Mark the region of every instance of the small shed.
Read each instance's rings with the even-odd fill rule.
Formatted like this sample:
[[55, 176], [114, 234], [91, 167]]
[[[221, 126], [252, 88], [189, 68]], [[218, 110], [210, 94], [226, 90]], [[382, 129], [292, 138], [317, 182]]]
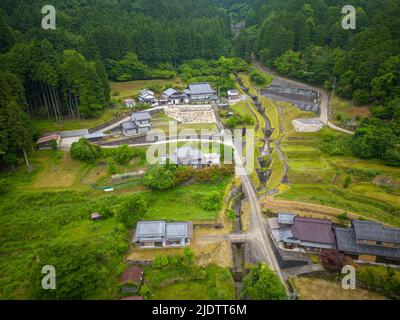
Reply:
[[289, 213], [279, 213], [278, 216], [278, 223], [281, 224], [289, 225], [293, 225], [294, 223], [295, 214]]
[[35, 144], [38, 146], [39, 150], [51, 150], [52, 148], [53, 141], [55, 141], [58, 149], [61, 139], [61, 135], [59, 134], [52, 134], [50, 135], [44, 136], [38, 139], [37, 143]]
[[124, 102], [125, 107], [130, 108], [136, 107], [135, 106], [136, 104], [134, 99], [125, 99]]
[[101, 219], [101, 215], [98, 213], [92, 213], [91, 215], [91, 219], [94, 221], [99, 220]]

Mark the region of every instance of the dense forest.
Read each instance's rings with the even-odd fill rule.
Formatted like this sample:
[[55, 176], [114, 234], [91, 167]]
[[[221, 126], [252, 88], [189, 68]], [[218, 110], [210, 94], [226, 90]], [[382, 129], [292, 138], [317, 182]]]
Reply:
[[[67, 117], [72, 119], [96, 117], [109, 102], [110, 98], [109, 80], [122, 81], [141, 79], [174, 78], [180, 65], [189, 60], [196, 59], [218, 59], [224, 55], [229, 55], [231, 42], [230, 19], [226, 9], [218, 6], [212, 0], [125, 0], [117, 1], [113, 0], [95, 1], [56, 0], [52, 2], [56, 9], [56, 30], [43, 30], [40, 24], [44, 16], [40, 10], [48, 2], [27, 0], [3, 0], [0, 4], [0, 91], [8, 93], [2, 97], [0, 108], [0, 138], [2, 142], [0, 150], [1, 164], [13, 164], [30, 144], [32, 133], [29, 119], [48, 118], [60, 122]], [[10, 112], [18, 114], [18, 126], [13, 127], [8, 120]], [[24, 141], [23, 145], [14, 141], [17, 135]], [[24, 136], [16, 133], [22, 128], [26, 131]]]
[[236, 37], [234, 47], [237, 54], [250, 61], [252, 51], [266, 65], [292, 77], [324, 85], [330, 90], [335, 82], [335, 92], [342, 97], [352, 99], [356, 105], [371, 105], [373, 117], [363, 120], [350, 144], [353, 154], [362, 158], [380, 158], [389, 164], [400, 165], [400, 19], [400, 0], [362, 0], [352, 1], [352, 5], [357, 8], [356, 30], [344, 30], [341, 25], [343, 16], [341, 10], [349, 1], [335, 0], [266, 0], [264, 1], [247, 1], [250, 8], [243, 11], [247, 27]]
[[[41, 26], [42, 14], [41, 9], [47, 2], [39, 0], [2, 0], [0, 4], [0, 91], [5, 93], [0, 101], [0, 164], [13, 164], [29, 147], [29, 137], [35, 137], [30, 125], [30, 120], [48, 118], [60, 122], [66, 118], [74, 119], [96, 117], [110, 102], [109, 80], [120, 81], [143, 79], [170, 79], [179, 74], [183, 79], [209, 81], [219, 88], [225, 89], [233, 85], [225, 71], [231, 69], [232, 63], [242, 69], [244, 65], [238, 61], [224, 60], [219, 58], [236, 56], [250, 61], [253, 52], [266, 65], [292, 77], [324, 85], [330, 90], [335, 82], [335, 92], [342, 97], [352, 99], [357, 104], [370, 105], [373, 116], [363, 120], [350, 144], [353, 154], [362, 158], [379, 158], [389, 164], [400, 165], [400, 19], [400, 0], [355, 0], [352, 4], [357, 7], [357, 30], [344, 30], [341, 26], [342, 17], [341, 8], [348, 3], [343, 0], [144, 0], [105, 0], [101, 1], [55, 0], [51, 2], [57, 9], [57, 30], [44, 30]], [[15, 122], [8, 121], [11, 112]]]

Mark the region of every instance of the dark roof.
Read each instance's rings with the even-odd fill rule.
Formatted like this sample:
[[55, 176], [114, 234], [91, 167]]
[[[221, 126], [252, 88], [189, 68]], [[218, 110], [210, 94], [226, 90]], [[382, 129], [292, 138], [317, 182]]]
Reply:
[[330, 244], [335, 245], [335, 236], [332, 227], [332, 222], [328, 220], [322, 219], [305, 218], [301, 217], [295, 217], [294, 224], [292, 227], [292, 233], [295, 238], [302, 241], [313, 242], [324, 244]]
[[142, 121], [151, 120], [152, 118], [149, 112], [137, 112], [132, 114], [132, 119], [138, 121]]
[[202, 83], [195, 83], [189, 84], [190, 95], [191, 94], [212, 94], [216, 92], [211, 88], [211, 87], [209, 83], [204, 82]]
[[144, 269], [140, 267], [136, 266], [133, 266], [126, 269], [121, 276], [120, 282], [123, 283], [130, 282], [134, 283], [139, 284], [141, 283], [144, 271]]
[[336, 227], [335, 231], [337, 242], [337, 246], [338, 250], [350, 254], [355, 254], [359, 255], [362, 254], [378, 256], [389, 258], [400, 259], [400, 248], [392, 248], [380, 246], [363, 244], [357, 244], [356, 235], [354, 229], [350, 228], [344, 228]]
[[138, 126], [135, 122], [131, 121], [126, 122], [122, 123], [122, 128], [126, 130], [129, 130], [137, 128]]
[[367, 240], [384, 242], [395, 243], [400, 243], [400, 228], [391, 228], [385, 227], [381, 224], [376, 222], [368, 221], [356, 220], [352, 222], [355, 231], [355, 235], [357, 240]]

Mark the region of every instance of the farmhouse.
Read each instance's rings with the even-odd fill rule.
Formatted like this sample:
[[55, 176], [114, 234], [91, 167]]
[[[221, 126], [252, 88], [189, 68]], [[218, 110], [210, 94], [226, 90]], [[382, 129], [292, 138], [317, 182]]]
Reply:
[[190, 222], [178, 222], [168, 223], [164, 221], [142, 221], [137, 223], [135, 235], [132, 242], [142, 248], [176, 247], [182, 247], [190, 244], [193, 237], [193, 224]]
[[203, 102], [214, 102], [218, 100], [218, 98], [216, 94], [216, 91], [214, 91], [209, 83], [204, 82], [202, 83], [195, 83], [189, 84], [188, 88], [184, 91], [189, 97], [191, 101], [196, 103]]
[[152, 118], [149, 112], [137, 112], [132, 114], [131, 119], [132, 120], [122, 123], [122, 130], [123, 134], [127, 136], [131, 136], [137, 134], [144, 133], [149, 131], [152, 129], [152, 125], [151, 120]]
[[175, 149], [173, 154], [162, 157], [160, 163], [165, 163], [168, 161], [172, 164], [187, 166], [190, 166], [194, 168], [201, 168], [209, 166], [215, 166], [220, 165], [220, 155], [216, 153], [203, 153], [199, 150], [189, 146], [187, 147], [183, 147]]
[[284, 214], [279, 214], [277, 219], [269, 223], [277, 226], [271, 231], [276, 242], [282, 244], [285, 249], [300, 249], [305, 251], [318, 252], [329, 249], [335, 249], [336, 247], [335, 235], [333, 230], [333, 226], [331, 221], [325, 219], [305, 218], [286, 213]]
[[61, 139], [61, 135], [59, 134], [52, 134], [50, 135], [49, 135], [39, 138], [36, 144], [37, 145], [39, 150], [51, 150], [52, 148], [53, 143], [55, 142], [58, 149]]
[[400, 228], [388, 228], [377, 222], [356, 220], [352, 222], [351, 228], [335, 228], [338, 250], [343, 253], [352, 257], [352, 258], [370, 262], [387, 263], [400, 264]]
[[146, 104], [154, 104], [156, 101], [155, 97], [154, 92], [148, 89], [144, 89], [139, 92], [139, 99], [138, 97], [139, 102]]

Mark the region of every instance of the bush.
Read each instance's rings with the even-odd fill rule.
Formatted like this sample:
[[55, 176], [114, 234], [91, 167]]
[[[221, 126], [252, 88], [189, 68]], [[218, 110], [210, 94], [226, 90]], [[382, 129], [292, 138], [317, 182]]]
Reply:
[[266, 78], [262, 75], [259, 73], [255, 71], [253, 71], [250, 75], [250, 80], [253, 82], [258, 85], [264, 85], [266, 82]]
[[162, 255], [156, 256], [153, 262], [152, 266], [157, 269], [178, 269], [182, 267], [187, 268], [191, 268], [194, 264], [194, 255], [191, 249], [187, 247], [186, 247], [183, 254], [169, 255], [171, 256]]
[[144, 216], [147, 211], [148, 205], [142, 194], [134, 194], [123, 201], [118, 210], [117, 215], [118, 221], [125, 225], [126, 228], [131, 228]]
[[208, 211], [212, 211], [220, 209], [222, 204], [222, 197], [221, 193], [220, 193], [216, 191], [205, 194], [199, 193], [195, 195], [195, 199], [196, 198], [198, 203], [201, 208]]
[[93, 163], [100, 158], [103, 154], [101, 147], [97, 145], [93, 145], [89, 143], [89, 141], [84, 138], [81, 138], [78, 142], [74, 142], [71, 146], [70, 153], [72, 158], [88, 163]]
[[252, 268], [250, 272], [244, 277], [243, 282], [243, 287], [242, 296], [255, 300], [286, 300], [287, 298], [286, 291], [278, 276], [274, 272], [270, 270], [266, 264], [259, 263], [256, 267]]
[[114, 161], [118, 164], [123, 165], [127, 165], [132, 159], [134, 155], [134, 151], [127, 145], [122, 145], [117, 148], [112, 150], [112, 157]]
[[326, 270], [339, 273], [345, 265], [351, 265], [353, 264], [351, 258], [339, 253], [339, 251], [335, 250], [325, 250], [327, 251], [323, 251], [320, 255], [320, 260], [322, 264]]
[[400, 299], [400, 271], [396, 271], [390, 268], [383, 267], [379, 266], [364, 266], [357, 269], [357, 282], [367, 289], [379, 292], [393, 299]]
[[175, 176], [173, 172], [166, 166], [154, 166], [149, 168], [144, 177], [143, 182], [147, 187], [153, 190], [166, 190], [172, 188], [175, 184]]
[[346, 189], [347, 188], [351, 185], [352, 181], [352, 180], [351, 176], [347, 176], [345, 179], [343, 187]]

